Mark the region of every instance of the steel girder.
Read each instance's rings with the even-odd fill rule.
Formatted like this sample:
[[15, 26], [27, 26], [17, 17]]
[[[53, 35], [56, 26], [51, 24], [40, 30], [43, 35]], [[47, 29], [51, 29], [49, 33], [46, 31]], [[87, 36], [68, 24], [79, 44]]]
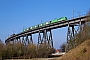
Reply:
[[[82, 31], [83, 26], [82, 28], [83, 25], [81, 21], [81, 18], [78, 24], [78, 28], [76, 30], [75, 26], [77, 26], [75, 24], [71, 25], [70, 25], [68, 21], [68, 25], [67, 36], [67, 41], [65, 49], [66, 53], [70, 48], [71, 50], [72, 45], [74, 47], [76, 47], [76, 41], [75, 40], [76, 36], [74, 36], [78, 33], [81, 33]], [[70, 42], [70, 43], [69, 44], [69, 42]]]
[[[48, 46], [48, 48], [53, 48], [53, 43], [52, 34], [51, 30], [47, 30], [49, 31], [45, 30], [42, 32], [39, 31], [38, 38], [38, 48], [40, 45], [44, 45], [43, 44]], [[42, 35], [41, 36], [41, 34], [42, 34]]]

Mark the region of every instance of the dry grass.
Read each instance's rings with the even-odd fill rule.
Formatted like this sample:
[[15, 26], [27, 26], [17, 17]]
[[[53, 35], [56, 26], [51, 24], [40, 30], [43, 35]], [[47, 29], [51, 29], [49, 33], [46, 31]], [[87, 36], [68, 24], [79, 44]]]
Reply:
[[75, 48], [69, 51], [69, 52], [62, 56], [54, 60], [90, 60], [90, 40], [88, 40], [84, 42]]

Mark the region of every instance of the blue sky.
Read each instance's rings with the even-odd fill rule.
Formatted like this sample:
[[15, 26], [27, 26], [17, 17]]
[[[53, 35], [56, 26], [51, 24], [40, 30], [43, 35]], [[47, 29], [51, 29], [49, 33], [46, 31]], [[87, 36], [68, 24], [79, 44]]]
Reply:
[[[0, 39], [2, 39], [4, 43], [5, 39], [5, 38], [9, 37], [7, 36], [13, 33], [13, 30], [15, 34], [16, 32], [16, 34], [22, 31], [24, 26], [24, 28], [27, 28], [31, 26], [36, 25], [41, 23], [41, 19], [42, 21], [43, 22], [53, 20], [53, 19], [58, 18], [64, 16], [69, 17], [67, 18], [71, 18], [72, 16], [72, 12], [74, 8], [74, 16], [78, 16], [78, 13], [76, 12], [80, 12], [81, 16], [83, 14], [87, 14], [85, 13], [89, 10], [90, 6], [90, 0], [81, 0], [83, 1], [79, 0], [0, 0]], [[62, 43], [66, 42], [67, 27], [63, 27], [65, 28], [61, 28], [52, 30], [54, 45], [55, 48], [59, 48], [59, 47]], [[39, 34], [34, 34], [33, 37], [35, 43], [37, 43], [37, 35]]]

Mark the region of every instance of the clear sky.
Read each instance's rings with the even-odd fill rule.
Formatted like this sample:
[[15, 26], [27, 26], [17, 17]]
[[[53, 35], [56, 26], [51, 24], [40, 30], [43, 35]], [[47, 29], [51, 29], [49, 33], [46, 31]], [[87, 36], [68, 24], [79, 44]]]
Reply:
[[[27, 28], [31, 26], [36, 25], [41, 23], [41, 19], [42, 21], [43, 22], [53, 20], [53, 19], [58, 18], [64, 16], [68, 17], [68, 18], [72, 17], [73, 13], [72, 15], [73, 8], [74, 10], [74, 16], [78, 16], [78, 13], [76, 12], [80, 12], [81, 16], [83, 14], [87, 14], [85, 13], [89, 10], [90, 6], [90, 0], [0, 0], [0, 39], [2, 39], [4, 43], [5, 39], [5, 38], [9, 37], [7, 36], [13, 33], [13, 30], [15, 34], [16, 32], [16, 34], [22, 31], [24, 26], [24, 28]], [[66, 42], [67, 27], [63, 27], [65, 28], [61, 28], [52, 30], [54, 45], [54, 46], [56, 49], [60, 47], [59, 46], [63, 43]], [[38, 34], [34, 34], [33, 37], [35, 43], [37, 43]]]

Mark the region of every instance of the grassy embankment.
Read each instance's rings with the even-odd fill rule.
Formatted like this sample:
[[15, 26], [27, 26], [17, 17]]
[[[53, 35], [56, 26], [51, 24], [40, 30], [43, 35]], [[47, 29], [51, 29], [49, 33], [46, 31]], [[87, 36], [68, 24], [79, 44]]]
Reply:
[[62, 56], [54, 60], [90, 60], [90, 39], [88, 40], [87, 40], [81, 44], [79, 45], [75, 48], [70, 50], [69, 52]]

